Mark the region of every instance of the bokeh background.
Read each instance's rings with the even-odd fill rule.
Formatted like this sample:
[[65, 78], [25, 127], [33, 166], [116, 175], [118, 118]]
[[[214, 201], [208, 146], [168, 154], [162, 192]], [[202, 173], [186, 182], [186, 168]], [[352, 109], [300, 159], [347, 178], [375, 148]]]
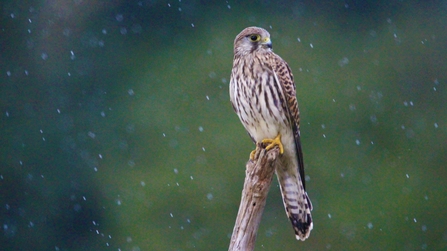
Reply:
[[14, 1], [1, 1], [0, 46], [0, 150], [0, 250], [227, 250], [237, 212], [245, 173], [245, 163], [254, 146], [231, 108], [228, 92], [234, 37], [246, 26], [262, 26], [271, 33], [274, 51], [286, 60], [294, 71], [302, 120], [301, 130], [308, 192], [313, 203], [314, 229], [308, 241], [298, 242], [285, 214], [276, 180], [272, 185], [257, 239], [256, 250], [447, 250], [447, 244], [447, 1], [199, 1], [183, 0], [167, 1], [143, 0], [128, 1], [108, 0]]

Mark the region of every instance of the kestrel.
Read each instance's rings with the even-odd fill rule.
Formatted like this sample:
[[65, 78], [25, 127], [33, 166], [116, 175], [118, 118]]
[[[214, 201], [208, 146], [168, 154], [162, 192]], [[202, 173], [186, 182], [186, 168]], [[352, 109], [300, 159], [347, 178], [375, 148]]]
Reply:
[[284, 60], [273, 52], [269, 33], [264, 29], [256, 27], [248, 27], [236, 36], [234, 43], [234, 58], [230, 84], [230, 97], [233, 108], [250, 136], [254, 142], [262, 142], [268, 150], [278, 145], [280, 149], [279, 164], [276, 171], [286, 212], [293, 226], [297, 240], [304, 240], [308, 238], [313, 226], [311, 214], [312, 204], [305, 190], [304, 167], [300, 138], [299, 119], [299, 113], [293, 76], [290, 68]]

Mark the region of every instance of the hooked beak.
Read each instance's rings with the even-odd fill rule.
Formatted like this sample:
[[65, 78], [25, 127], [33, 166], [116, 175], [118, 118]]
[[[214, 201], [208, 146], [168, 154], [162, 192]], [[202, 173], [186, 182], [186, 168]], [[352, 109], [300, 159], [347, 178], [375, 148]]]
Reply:
[[272, 49], [272, 43], [269, 37], [267, 37], [263, 39], [262, 44], [263, 45], [271, 49]]

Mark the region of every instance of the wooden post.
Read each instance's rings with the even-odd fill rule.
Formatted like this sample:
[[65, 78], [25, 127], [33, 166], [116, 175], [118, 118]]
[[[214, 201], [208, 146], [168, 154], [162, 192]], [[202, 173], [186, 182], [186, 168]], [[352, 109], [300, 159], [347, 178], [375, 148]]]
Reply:
[[267, 196], [272, 180], [276, 165], [276, 161], [279, 155], [279, 148], [275, 147], [269, 150], [270, 151], [265, 150], [261, 143], [257, 145], [255, 156], [253, 160], [249, 160], [246, 165], [246, 176], [242, 193], [241, 201], [230, 244], [229, 251], [249, 251], [254, 250], [256, 236], [266, 202]]

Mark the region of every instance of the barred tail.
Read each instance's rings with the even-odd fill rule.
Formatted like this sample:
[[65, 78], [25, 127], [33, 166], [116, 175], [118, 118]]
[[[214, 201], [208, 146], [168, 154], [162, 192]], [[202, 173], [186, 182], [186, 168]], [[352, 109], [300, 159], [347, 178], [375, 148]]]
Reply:
[[296, 236], [297, 240], [301, 240], [303, 241], [308, 238], [313, 227], [312, 217], [311, 215], [312, 205], [310, 200], [304, 188], [300, 177], [297, 171], [293, 172], [293, 170], [298, 170], [294, 168], [291, 173], [288, 168], [282, 169], [280, 166], [276, 171], [282, 194], [286, 213], [290, 220], [294, 229]]

